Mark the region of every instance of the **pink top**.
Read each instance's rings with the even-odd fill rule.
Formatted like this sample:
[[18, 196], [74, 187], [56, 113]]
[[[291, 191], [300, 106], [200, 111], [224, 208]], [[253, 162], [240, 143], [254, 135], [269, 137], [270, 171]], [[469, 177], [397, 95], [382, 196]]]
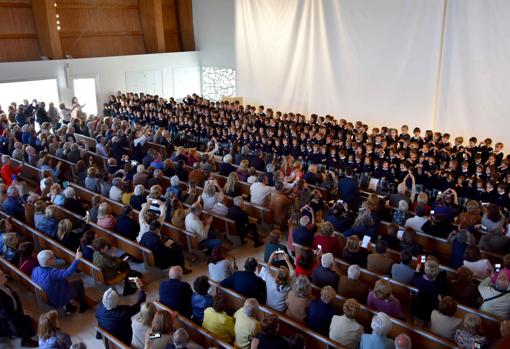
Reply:
[[490, 275], [493, 269], [493, 268], [489, 260], [485, 259], [480, 259], [480, 260], [473, 262], [471, 262], [464, 260], [464, 265], [472, 271], [474, 275], [474, 278], [479, 279], [484, 279]]

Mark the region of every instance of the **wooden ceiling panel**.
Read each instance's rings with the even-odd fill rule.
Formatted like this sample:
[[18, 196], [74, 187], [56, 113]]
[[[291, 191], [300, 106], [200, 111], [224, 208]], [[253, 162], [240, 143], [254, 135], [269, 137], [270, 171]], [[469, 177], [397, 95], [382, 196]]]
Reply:
[[165, 37], [166, 51], [169, 52], [177, 52], [182, 51], [180, 38], [180, 34], [176, 33], [176, 34], [165, 33]]
[[32, 38], [10, 39], [0, 39], [0, 61], [4, 62], [25, 61], [40, 60], [40, 51], [38, 42], [37, 38]]
[[80, 33], [123, 32], [141, 32], [142, 28], [138, 9], [120, 9], [104, 8], [94, 9], [90, 8], [82, 9], [72, 9], [67, 8], [58, 10], [60, 17], [61, 33]]
[[2, 7], [0, 10], [0, 34], [35, 34], [35, 30], [34, 23], [32, 15], [32, 11], [30, 7], [16, 7], [12, 8]]
[[137, 36], [112, 36], [90, 37], [69, 37], [61, 39], [64, 54], [69, 54], [76, 58], [113, 56], [124, 55], [142, 54], [146, 53], [142, 34]]
[[116, 8], [128, 7], [137, 8], [138, 6], [138, 0], [57, 0], [58, 7], [63, 8], [107, 8], [105, 7]]

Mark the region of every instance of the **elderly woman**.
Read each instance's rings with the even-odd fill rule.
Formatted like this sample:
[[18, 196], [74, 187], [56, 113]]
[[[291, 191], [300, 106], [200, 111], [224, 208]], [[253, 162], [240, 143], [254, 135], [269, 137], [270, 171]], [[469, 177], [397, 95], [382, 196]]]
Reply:
[[356, 316], [359, 312], [361, 308], [360, 304], [354, 299], [350, 298], [345, 301], [343, 305], [343, 315], [334, 315], [331, 321], [329, 333], [329, 338], [338, 342], [342, 345], [349, 349], [358, 349], [361, 338], [364, 332], [363, 326], [356, 321]]
[[203, 192], [201, 196], [202, 201], [204, 210], [211, 210], [215, 204], [219, 203], [223, 203], [224, 195], [221, 189], [218, 184], [215, 180], [206, 181]]
[[15, 233], [5, 233], [1, 236], [3, 243], [3, 247], [0, 253], [3, 257], [5, 259], [11, 263], [11, 264], [18, 265], [19, 261], [19, 254], [17, 249], [18, 247], [19, 241]]
[[408, 218], [409, 218], [409, 213], [408, 215], [409, 206], [406, 200], [400, 200], [398, 205], [398, 209], [394, 210], [393, 215], [393, 220], [392, 218], [393, 223], [403, 226]]
[[57, 218], [55, 218], [55, 214], [56, 206], [52, 205], [47, 206], [44, 210], [44, 215], [40, 215], [38, 212], [38, 209], [42, 208], [43, 202], [42, 205], [37, 202], [35, 206], [36, 208], [36, 212], [34, 216], [35, 227], [40, 231], [55, 240], [57, 234], [58, 224], [59, 222]]
[[367, 303], [368, 307], [374, 310], [379, 312], [383, 312], [393, 317], [397, 318], [402, 317], [401, 306], [400, 301], [392, 295], [392, 290], [391, 283], [384, 279], [380, 279], [375, 283], [373, 291], [370, 292], [368, 296]]
[[165, 196], [166, 200], [169, 201], [174, 197], [181, 201], [182, 197], [182, 191], [180, 187], [180, 181], [178, 176], [175, 175], [170, 178], [170, 185], [167, 189]]
[[360, 238], [355, 235], [348, 238], [344, 249], [342, 253], [342, 259], [350, 264], [356, 264], [364, 268], [367, 266], [367, 251], [361, 248], [360, 243]]
[[267, 306], [283, 313], [287, 310], [286, 299], [288, 294], [291, 289], [291, 282], [295, 276], [295, 271], [293, 266], [287, 253], [283, 252], [274, 251], [269, 258], [268, 265], [272, 265], [275, 259], [283, 258], [283, 262], [286, 263], [286, 267], [281, 265], [278, 269], [270, 268], [264, 268], [261, 272], [260, 276], [265, 281], [267, 298], [266, 305]]
[[364, 203], [352, 227], [345, 231], [344, 234], [345, 237], [348, 237], [356, 235], [361, 238], [366, 235], [373, 237], [375, 236], [375, 225], [376, 223], [370, 211]]
[[119, 305], [119, 295], [111, 288], [106, 291], [103, 295], [102, 300], [96, 311], [96, 318], [99, 326], [109, 332], [126, 345], [130, 345], [132, 341], [132, 333], [131, 318], [140, 311], [141, 304], [145, 301], [146, 297], [141, 280], [136, 277], [135, 283], [139, 291], [137, 297], [136, 303], [132, 305]]
[[143, 204], [147, 201], [145, 193], [145, 187], [141, 184], [139, 184], [135, 186], [133, 194], [130, 199], [130, 205], [136, 210], [141, 210]]
[[[412, 283], [412, 285], [418, 289], [418, 291], [411, 304], [411, 311], [415, 318], [415, 323], [419, 325], [427, 324], [430, 320], [431, 313], [433, 309], [437, 309], [439, 301], [437, 296], [444, 294], [446, 286], [440, 278], [438, 278], [439, 270], [439, 266], [437, 262], [429, 259], [425, 263], [424, 274], [416, 273]], [[420, 264], [416, 267], [419, 268]]]
[[143, 349], [145, 341], [145, 335], [150, 329], [155, 315], [157, 310], [156, 306], [151, 302], [146, 302], [141, 305], [140, 312], [132, 317], [132, 336], [131, 347], [134, 349]]
[[335, 299], [336, 295], [335, 289], [330, 286], [326, 286], [321, 289], [320, 300], [312, 300], [309, 306], [307, 323], [309, 328], [322, 335], [328, 337], [331, 321], [336, 312], [332, 304]]
[[109, 230], [113, 230], [115, 226], [116, 222], [116, 218], [113, 214], [112, 211], [112, 207], [107, 203], [105, 202], [100, 204], [98, 209], [97, 224], [98, 225], [104, 228]]
[[457, 318], [453, 315], [457, 312], [457, 302], [453, 298], [449, 296], [444, 296], [439, 303], [439, 306], [437, 310], [433, 310], [431, 314], [431, 331], [435, 334], [445, 338], [449, 340], [453, 340], [457, 329], [458, 329], [462, 322], [462, 319]]
[[80, 239], [78, 234], [72, 232], [73, 225], [69, 219], [62, 219], [58, 224], [56, 237], [58, 242], [72, 251], [75, 251], [80, 245]]
[[313, 299], [311, 292], [311, 284], [309, 280], [304, 276], [300, 276], [296, 279], [292, 288], [289, 292], [286, 299], [287, 310], [286, 313], [289, 317], [301, 323], [306, 323], [308, 315], [308, 309], [310, 304]]
[[62, 206], [64, 205], [65, 197], [61, 188], [60, 184], [54, 183], [50, 188], [50, 196], [51, 202], [55, 204], [55, 205]]
[[332, 253], [336, 257], [341, 257], [342, 252], [342, 248], [338, 237], [334, 235], [334, 230], [333, 225], [329, 222], [325, 222], [320, 228], [320, 233], [315, 236], [312, 246], [313, 249], [317, 249], [320, 244], [321, 248], [321, 252], [324, 254], [328, 253]]
[[487, 338], [478, 334], [481, 321], [480, 317], [474, 314], [470, 313], [466, 313], [463, 319], [461, 328], [457, 329], [455, 333], [455, 341], [459, 347], [463, 349], [477, 348], [473, 345], [476, 343], [480, 345], [479, 347], [482, 348], [487, 344]]
[[82, 203], [82, 201], [78, 199], [74, 189], [75, 188], [69, 187], [64, 190], [65, 201], [64, 199], [64, 202], [63, 207], [81, 216], [85, 216], [86, 214], [86, 209]]
[[380, 312], [373, 316], [371, 323], [372, 334], [362, 334], [360, 344], [360, 349], [394, 349], [394, 341], [386, 337], [391, 329], [392, 325], [390, 318], [384, 313]]
[[109, 191], [109, 198], [114, 201], [119, 202], [121, 202], [123, 193], [122, 184], [122, 179], [118, 177], [114, 177], [112, 181], [112, 186]]
[[100, 176], [98, 176], [98, 171], [96, 167], [92, 166], [93, 167], [89, 167], [87, 171], [87, 175], [85, 179], [85, 188], [94, 192], [99, 193], [101, 192], [101, 188], [100, 184], [101, 180]]
[[70, 336], [66, 333], [62, 332], [59, 327], [58, 313], [54, 310], [49, 311], [49, 312], [41, 314], [39, 318], [38, 330], [39, 344], [39, 348], [44, 349], [66, 349], [70, 347], [72, 343]]

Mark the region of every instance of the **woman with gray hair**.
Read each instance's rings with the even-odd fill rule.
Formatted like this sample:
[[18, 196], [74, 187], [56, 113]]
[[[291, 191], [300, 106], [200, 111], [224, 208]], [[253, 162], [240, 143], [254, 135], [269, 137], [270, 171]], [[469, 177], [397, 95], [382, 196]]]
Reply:
[[374, 219], [370, 210], [366, 205], [366, 203], [363, 203], [362, 207], [352, 227], [343, 233], [345, 237], [349, 237], [355, 235], [359, 236], [361, 238], [366, 235], [373, 237], [375, 236], [375, 223]]
[[145, 191], [145, 187], [141, 184], [139, 184], [135, 186], [133, 194], [130, 199], [130, 205], [136, 210], [141, 210], [142, 206], [146, 201]]
[[306, 323], [308, 316], [308, 309], [313, 299], [311, 292], [312, 287], [310, 281], [304, 276], [299, 276], [295, 281], [293, 288], [289, 292], [287, 296], [286, 301], [287, 309], [286, 314], [293, 319], [301, 323]]
[[86, 210], [82, 203], [78, 198], [75, 191], [73, 187], [69, 187], [65, 189], [63, 193], [65, 198], [64, 201], [63, 207], [81, 216], [85, 216], [86, 214]]
[[481, 322], [480, 317], [474, 314], [470, 313], [466, 313], [463, 320], [461, 328], [457, 329], [455, 333], [455, 340], [458, 346], [463, 349], [467, 349], [476, 348], [475, 343], [479, 344], [478, 348], [484, 348], [487, 343], [487, 338], [478, 334], [479, 329]]
[[[430, 322], [431, 314], [433, 309], [437, 309], [439, 304], [439, 295], [444, 295], [446, 290], [446, 286], [442, 278], [438, 278], [439, 270], [439, 264], [434, 260], [430, 258], [425, 262], [424, 273], [417, 272], [411, 284], [418, 289], [418, 291], [411, 304], [411, 312], [415, 318], [415, 324], [418, 326], [422, 326]], [[421, 263], [417, 267], [418, 271], [421, 267]]]
[[409, 208], [408, 202], [404, 200], [400, 200], [398, 206], [398, 208], [394, 210], [393, 215], [393, 223], [394, 223], [404, 227], [405, 223], [409, 216], [408, 212]]
[[360, 349], [394, 349], [394, 341], [386, 337], [393, 326], [389, 317], [389, 316], [384, 313], [380, 312], [373, 317], [371, 322], [372, 334], [362, 334], [360, 344]]

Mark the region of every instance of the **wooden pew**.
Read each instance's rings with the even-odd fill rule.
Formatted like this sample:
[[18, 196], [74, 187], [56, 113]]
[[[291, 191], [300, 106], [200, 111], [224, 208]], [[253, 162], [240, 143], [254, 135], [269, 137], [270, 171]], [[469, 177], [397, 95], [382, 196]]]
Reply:
[[25, 180], [25, 181], [30, 183], [35, 186], [39, 187], [40, 181], [42, 178], [42, 171], [36, 167], [33, 166], [27, 163], [22, 163], [22, 162], [12, 158], [10, 159], [17, 165], [15, 166], [19, 166], [23, 164], [22, 171], [20, 174], [21, 179]]
[[84, 135], [76, 133], [74, 133], [76, 140], [79, 144], [80, 142], [87, 146], [90, 150], [94, 152], [96, 147], [96, 141], [94, 138], [88, 137]]
[[[175, 226], [168, 222], [164, 222], [161, 228], [161, 233], [164, 235], [169, 237], [178, 242], [183, 246], [187, 246], [187, 247], [190, 252], [198, 249], [198, 239], [194, 234], [176, 226]], [[116, 202], [80, 186], [74, 183], [70, 183], [70, 186], [74, 188], [77, 195], [83, 200], [89, 203], [94, 195], [100, 195], [103, 201], [109, 203], [112, 208], [114, 214], [118, 215], [122, 214], [122, 210], [124, 205], [122, 203]], [[138, 217], [139, 211], [133, 210], [136, 217]]]
[[19, 268], [0, 256], [0, 269], [2, 269], [6, 275], [8, 275], [15, 281], [21, 284], [33, 294], [35, 295], [36, 301], [39, 309], [41, 310], [42, 304], [48, 304], [48, 300], [47, 295], [43, 289], [38, 285], [32, 281], [31, 277], [22, 272]]
[[[457, 346], [455, 344], [440, 337], [434, 335], [396, 318], [390, 317], [392, 324], [392, 328], [388, 336], [393, 338], [401, 333], [405, 333], [410, 336], [414, 347], [419, 348], [453, 348]], [[371, 331], [371, 319], [377, 312], [370, 309], [365, 305], [361, 305], [361, 309], [356, 319], [365, 328], [365, 332], [370, 333]], [[343, 314], [343, 303], [348, 299], [337, 294], [333, 304], [338, 314]], [[320, 288], [312, 284], [312, 292], [316, 299], [320, 299]], [[258, 263], [260, 267], [268, 267], [267, 264], [259, 260]]]
[[[178, 314], [174, 321], [174, 328], [182, 328], [186, 330], [189, 335], [190, 339], [205, 348], [209, 348], [214, 347], [220, 349], [233, 349], [233, 346], [220, 339], [216, 337], [211, 333], [202, 327], [196, 324], [184, 316]], [[173, 313], [178, 313], [163, 304], [159, 302], [154, 302], [154, 303], [158, 310], [164, 310]]]
[[[35, 249], [38, 251], [46, 249], [53, 251], [54, 255], [59, 258], [63, 259], [66, 263], [71, 264], [75, 258], [75, 251], [72, 251], [34, 228], [14, 218], [7, 215], [3, 212], [0, 212], [0, 218], [6, 218], [10, 217], [10, 221], [13, 226], [14, 231], [15, 231], [34, 241]], [[102, 269], [96, 266], [92, 263], [82, 258], [78, 265], [78, 269], [93, 278], [96, 283], [104, 285], [105, 281]]]
[[153, 142], [146, 142], [145, 145], [145, 151], [147, 151], [149, 149], [153, 149], [161, 154], [163, 160], [164, 160], [169, 157], [170, 154], [168, 154], [167, 148], [163, 145]]
[[94, 327], [99, 334], [100, 332], [105, 349], [129, 349], [132, 347], [125, 344], [120, 340], [110, 333], [104, 329], [98, 326]]
[[[305, 340], [307, 348], [321, 349], [338, 348], [345, 348], [337, 342], [321, 335], [311, 330], [305, 326], [291, 319], [285, 315], [265, 306], [259, 305], [257, 317], [261, 320], [270, 315], [277, 315], [280, 321], [279, 326], [279, 333], [280, 335], [289, 337], [297, 333], [302, 335]], [[244, 305], [245, 297], [234, 291], [223, 287], [219, 283], [209, 280], [210, 285], [218, 292], [224, 295], [226, 302], [227, 308], [229, 308], [229, 314], [232, 314]]]
[[[107, 242], [134, 257], [144, 261], [144, 265], [147, 270], [150, 267], [155, 267], [155, 260], [152, 251], [134, 241], [132, 241], [114, 232], [99, 226], [93, 222], [88, 222], [90, 229], [94, 231], [96, 235], [96, 237], [105, 239]], [[60, 220], [66, 218], [70, 219], [73, 224], [83, 219], [83, 217], [60, 206], [56, 206], [55, 215]]]

